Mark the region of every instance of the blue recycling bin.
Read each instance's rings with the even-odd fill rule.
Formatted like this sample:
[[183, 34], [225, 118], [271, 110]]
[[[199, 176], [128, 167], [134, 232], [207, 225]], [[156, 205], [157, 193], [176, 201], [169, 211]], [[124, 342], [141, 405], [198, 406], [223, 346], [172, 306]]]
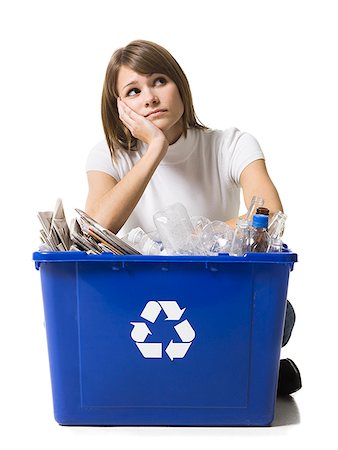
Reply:
[[285, 249], [282, 253], [249, 253], [240, 258], [225, 254], [213, 257], [195, 256], [150, 256], [134, 255], [118, 256], [111, 254], [89, 255], [84, 252], [69, 252], [33, 253], [36, 268], [40, 271], [46, 326], [55, 420], [61, 425], [198, 426], [266, 426], [273, 422], [289, 274], [297, 260], [297, 254]]

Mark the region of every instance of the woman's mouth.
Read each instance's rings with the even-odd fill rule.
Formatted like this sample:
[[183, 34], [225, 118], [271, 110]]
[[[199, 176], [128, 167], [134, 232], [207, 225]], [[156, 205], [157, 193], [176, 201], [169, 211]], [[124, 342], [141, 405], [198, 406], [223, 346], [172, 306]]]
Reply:
[[160, 117], [168, 111], [166, 110], [162, 109], [160, 110], [156, 110], [148, 114], [146, 117], [149, 118], [149, 117], [154, 118]]

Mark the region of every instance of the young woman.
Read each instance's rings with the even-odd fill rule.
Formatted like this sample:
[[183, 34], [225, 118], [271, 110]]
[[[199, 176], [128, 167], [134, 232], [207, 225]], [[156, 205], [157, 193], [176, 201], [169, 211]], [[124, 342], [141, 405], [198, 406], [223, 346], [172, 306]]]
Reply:
[[268, 174], [261, 148], [254, 137], [237, 129], [213, 130], [206, 127], [196, 118], [189, 83], [179, 64], [167, 50], [149, 41], [137, 40], [115, 51], [108, 65], [102, 95], [102, 120], [106, 139], [93, 148], [87, 160], [87, 172], [89, 189], [86, 207], [87, 213], [103, 226], [123, 237], [133, 228], [140, 227], [146, 232], [154, 231], [153, 216], [156, 211], [179, 201], [186, 207], [190, 216], [204, 216], [212, 220], [222, 220], [234, 227], [238, 217], [241, 188], [247, 208], [254, 195], [262, 197], [271, 214], [282, 209], [279, 195]]
[[138, 40], [114, 52], [107, 69], [102, 96], [102, 118], [106, 141], [99, 144], [91, 151], [87, 163], [89, 189], [86, 210], [97, 221], [114, 232], [123, 235], [137, 226], [148, 232], [154, 229], [152, 218], [156, 211], [178, 201], [184, 204], [190, 215], [201, 215], [213, 220], [223, 220], [235, 227], [240, 204], [240, 187], [247, 207], [253, 195], [262, 196], [271, 213], [283, 209], [278, 194], [267, 172], [262, 151], [255, 138], [234, 128], [222, 131], [208, 129], [198, 121], [194, 109], [189, 84], [180, 66], [168, 51], [154, 43]]

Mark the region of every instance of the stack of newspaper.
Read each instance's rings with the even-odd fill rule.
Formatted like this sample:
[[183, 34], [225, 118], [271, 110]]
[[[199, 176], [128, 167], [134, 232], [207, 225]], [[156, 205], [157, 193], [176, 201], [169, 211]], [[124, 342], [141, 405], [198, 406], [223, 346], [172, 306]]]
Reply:
[[58, 198], [54, 211], [39, 212], [38, 217], [42, 225], [42, 230], [40, 230], [40, 237], [43, 243], [39, 250], [44, 251], [84, 251], [91, 254], [100, 254], [104, 252], [108, 252], [119, 255], [130, 254], [142, 254], [119, 238], [113, 233], [100, 225], [87, 214], [79, 209], [75, 209], [80, 218], [73, 218], [69, 228], [66, 220], [63, 207], [62, 200]]
[[69, 250], [72, 244], [69, 228], [65, 217], [63, 205], [61, 199], [58, 199], [55, 207], [54, 211], [49, 211], [39, 212], [38, 217], [40, 221], [42, 226], [42, 230], [40, 230], [40, 236], [42, 241], [45, 245], [45, 248], [51, 251], [65, 251]]

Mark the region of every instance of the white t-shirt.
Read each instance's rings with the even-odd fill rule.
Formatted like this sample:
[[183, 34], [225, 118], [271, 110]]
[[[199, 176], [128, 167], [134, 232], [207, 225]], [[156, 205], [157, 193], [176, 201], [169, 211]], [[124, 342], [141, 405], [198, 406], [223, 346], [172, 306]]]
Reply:
[[[169, 146], [167, 153], [158, 166], [138, 203], [125, 224], [119, 232], [117, 236], [124, 236], [132, 229], [140, 226], [146, 233], [155, 230], [153, 216], [155, 212], [177, 202], [182, 203], [187, 209], [189, 216], [203, 216], [213, 220], [227, 220], [238, 215], [240, 203], [240, 186], [239, 181], [241, 173], [248, 164], [257, 159], [265, 159], [257, 140], [252, 135], [242, 132], [235, 128], [223, 130], [203, 130], [195, 128], [189, 128], [186, 139], [183, 135], [175, 143]], [[102, 171], [120, 181], [144, 155], [148, 146], [141, 142], [137, 151], [116, 150], [116, 157], [113, 161], [106, 141], [102, 141], [92, 149], [88, 156], [86, 167], [87, 171]]]

